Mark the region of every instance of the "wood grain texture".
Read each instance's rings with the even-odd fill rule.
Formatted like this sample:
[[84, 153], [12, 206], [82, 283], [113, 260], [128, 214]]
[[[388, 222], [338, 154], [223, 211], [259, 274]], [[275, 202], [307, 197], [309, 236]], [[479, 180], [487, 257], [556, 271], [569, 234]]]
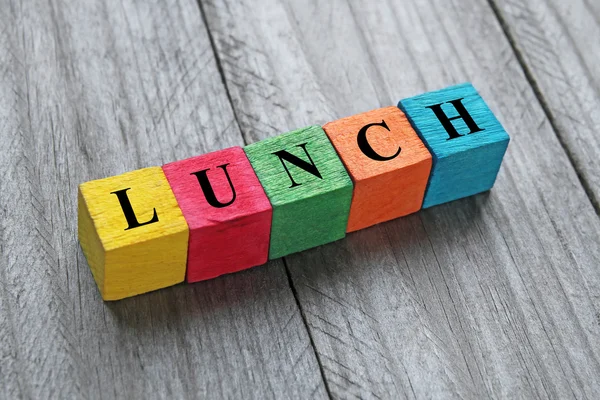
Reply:
[[[78, 239], [104, 300], [117, 300], [182, 283], [186, 274], [189, 231], [186, 221], [161, 167], [149, 167], [106, 178], [90, 181], [79, 185], [78, 202]], [[119, 199], [116, 195], [119, 191], [123, 197]], [[126, 201], [125, 210], [121, 201]], [[124, 210], [131, 211], [127, 216]]]
[[510, 139], [505, 130], [476, 90], [469, 82], [421, 94], [401, 100], [398, 105], [407, 115], [412, 125], [426, 145], [433, 157], [433, 165], [423, 203], [423, 209], [487, 191], [493, 187]]
[[[490, 7], [485, 2], [428, 0], [399, 3], [358, 1], [302, 2], [202, 2], [203, 16], [193, 1], [150, 1], [14, 2], [6, 0], [0, 9], [0, 142], [0, 303], [0, 398], [324, 397], [328, 394], [280, 262], [199, 284], [178, 286], [106, 306], [101, 301], [75, 237], [76, 187], [80, 182], [243, 144], [210, 49], [201, 17], [209, 21], [236, 114], [248, 143], [301, 126], [331, 121], [453, 83], [472, 80], [514, 138], [494, 191], [348, 235], [345, 240], [286, 259], [332, 397], [458, 397], [599, 398], [599, 222]], [[496, 3], [516, 37], [530, 68], [564, 142], [589, 190], [597, 174], [597, 53], [598, 5], [588, 1], [541, 1]]]
[[394, 106], [374, 110], [329, 122], [323, 127], [352, 179], [354, 185], [348, 223], [347, 232], [359, 230], [369, 226], [420, 211], [432, 164], [432, 157], [402, 111]]
[[[187, 282], [195, 282], [238, 271], [266, 263], [268, 259], [272, 214], [272, 207], [243, 149], [236, 146], [164, 165], [163, 169], [189, 227], [190, 235], [186, 277]], [[199, 175], [200, 170], [205, 172]]]
[[253, 142], [296, 126], [327, 122], [377, 107], [392, 105], [402, 98], [465, 81], [472, 81], [511, 134], [512, 142], [492, 192], [427, 210], [348, 235], [345, 240], [285, 258], [332, 397], [358, 398], [597, 398], [600, 394], [600, 327], [598, 320], [600, 305], [600, 222], [488, 3], [473, 0], [457, 1], [378, 2], [376, 6], [365, 0], [290, 3], [270, 0], [257, 7], [250, 1], [207, 1], [203, 3], [243, 134]]
[[246, 146], [244, 149], [273, 207], [269, 259], [277, 258], [344, 238], [347, 225], [353, 186], [350, 178], [335, 150], [323, 130], [320, 126], [310, 126], [289, 132]]
[[273, 262], [250, 271], [192, 285], [180, 285], [106, 305], [102, 301], [77, 240], [77, 184], [151, 165], [158, 165], [235, 145], [244, 145], [220, 78], [196, 1], [85, 1], [3, 1], [0, 10], [0, 113], [0, 237], [0, 398], [223, 398], [324, 397], [325, 389], [313, 351], [281, 262]]
[[598, 211], [600, 207], [600, 125], [600, 22], [600, 3], [592, 0], [575, 0], [571, 1], [551, 0], [539, 0], [523, 2], [516, 0], [493, 0], [492, 3], [505, 28], [527, 69], [528, 77], [540, 94], [548, 113], [561, 141], [575, 166], [579, 175]]

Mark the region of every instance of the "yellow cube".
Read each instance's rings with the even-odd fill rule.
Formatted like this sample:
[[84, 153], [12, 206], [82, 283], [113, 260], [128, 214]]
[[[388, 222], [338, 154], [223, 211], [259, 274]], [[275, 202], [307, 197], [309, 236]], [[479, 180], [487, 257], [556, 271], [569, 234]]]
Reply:
[[150, 167], [107, 178], [84, 183], [79, 186], [78, 203], [78, 234], [80, 243], [94, 277], [104, 300], [116, 300], [177, 284], [184, 280], [186, 268], [189, 228], [161, 167]]

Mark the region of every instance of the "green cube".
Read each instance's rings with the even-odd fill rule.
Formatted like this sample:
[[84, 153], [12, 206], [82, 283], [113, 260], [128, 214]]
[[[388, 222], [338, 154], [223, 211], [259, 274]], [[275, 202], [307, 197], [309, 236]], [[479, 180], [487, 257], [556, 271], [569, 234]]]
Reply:
[[245, 151], [273, 207], [273, 211], [269, 255], [269, 259], [273, 259], [304, 250], [343, 238], [346, 230], [353, 188], [352, 182], [333, 146], [320, 126], [312, 126], [286, 133], [245, 147]]

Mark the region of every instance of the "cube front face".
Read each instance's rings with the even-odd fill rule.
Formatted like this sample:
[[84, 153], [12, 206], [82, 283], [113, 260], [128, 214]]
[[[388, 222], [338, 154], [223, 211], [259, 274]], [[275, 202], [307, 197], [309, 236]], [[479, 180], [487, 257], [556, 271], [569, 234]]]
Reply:
[[421, 207], [432, 164], [431, 155], [410, 124], [404, 113], [396, 107], [386, 107], [334, 121], [327, 124], [323, 127], [348, 171], [354, 184], [354, 190], [347, 229], [349, 233], [375, 224], [393, 219], [418, 211]]
[[240, 146], [223, 150], [164, 165], [163, 169], [190, 229], [187, 272], [186, 281], [193, 282], [213, 278], [226, 273], [234, 272], [254, 266], [264, 264], [268, 258], [272, 213], [272, 207], [245, 153]]
[[98, 286], [100, 292], [103, 296], [104, 290], [104, 273], [105, 255], [103, 247], [90, 214], [87, 208], [86, 202], [81, 190], [81, 184], [78, 190], [78, 238], [83, 252], [86, 257], [89, 266], [93, 276]]
[[343, 238], [345, 233], [352, 194], [352, 182], [336, 152], [320, 126], [310, 126], [250, 145], [244, 149], [273, 207], [273, 215], [269, 259], [277, 258]]
[[188, 227], [163, 172], [160, 167], [151, 167], [107, 178], [84, 183], [79, 186], [79, 237], [84, 252], [88, 260], [92, 260], [90, 266], [104, 300], [116, 300], [173, 285], [183, 281], [186, 268], [188, 233]]
[[420, 95], [400, 101], [398, 105], [407, 115], [413, 126], [430, 151], [433, 157], [433, 165], [423, 204], [423, 209], [488, 190], [493, 186], [509, 141], [509, 136], [475, 89], [471, 84], [461, 84], [441, 90]]

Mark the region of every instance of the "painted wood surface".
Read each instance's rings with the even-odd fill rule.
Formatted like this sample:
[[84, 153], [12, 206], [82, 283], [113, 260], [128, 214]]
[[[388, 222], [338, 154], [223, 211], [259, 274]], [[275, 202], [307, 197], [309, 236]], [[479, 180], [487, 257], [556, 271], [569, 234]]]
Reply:
[[0, 398], [105, 398], [242, 398], [323, 397], [326, 391], [312, 347], [281, 261], [272, 262], [253, 270], [191, 285], [180, 285], [108, 304], [102, 301], [77, 240], [77, 184], [237, 145], [244, 145], [221, 79], [197, 3], [193, 1], [54, 1], [2, 2], [0, 13], [0, 142], [4, 144], [0, 160]]
[[[510, 3], [500, 11], [523, 34], [547, 44], [538, 49], [533, 42], [527, 61], [537, 65], [538, 89], [555, 105], [549, 121], [489, 3], [470, 0], [450, 3], [436, 0], [398, 3], [358, 1], [303, 2], [195, 1], [37, 1], [16, 3], [8, 0], [0, 10], [0, 140], [5, 144], [0, 159], [0, 398], [194, 398], [198, 397], [403, 398], [448, 397], [599, 398], [599, 219], [577, 177], [592, 176], [598, 152], [593, 141], [595, 100], [594, 47], [598, 10], [593, 2], [567, 2], [573, 10], [567, 13], [557, 2], [535, 1], [531, 9]], [[76, 192], [81, 182], [256, 141], [290, 130], [397, 103], [399, 99], [467, 80], [472, 81], [513, 138], [494, 191], [347, 235], [346, 239], [257, 268], [193, 285], [181, 285], [108, 305], [102, 302], [76, 240]], [[546, 66], [574, 66], [557, 74], [546, 74]], [[554, 128], [569, 151], [564, 152]], [[215, 63], [211, 41], [219, 58]]]
[[421, 209], [426, 186], [430, 175], [432, 160], [431, 155], [410, 124], [405, 114], [395, 106], [374, 110], [333, 121], [324, 125], [324, 129], [352, 179], [354, 185], [347, 229], [348, 232], [359, 230], [376, 224], [413, 213]]
[[353, 186], [350, 177], [321, 126], [310, 126], [289, 132], [246, 146], [244, 150], [273, 207], [269, 259], [277, 258], [344, 238], [347, 225]]
[[398, 106], [405, 112], [414, 128], [425, 143], [433, 157], [433, 165], [423, 203], [423, 208], [438, 205], [486, 191], [493, 187], [509, 142], [509, 137], [505, 130], [473, 86], [469, 83], [465, 83], [400, 100]]
[[148, 167], [111, 177], [85, 182], [79, 186], [78, 197], [78, 238], [94, 277], [104, 300], [117, 300], [181, 283], [186, 275], [189, 230], [188, 225], [161, 167]]
[[205, 2], [207, 17], [243, 134], [252, 141], [273, 135], [282, 130], [313, 123], [324, 123], [373, 108], [395, 104], [400, 99], [470, 79], [510, 134], [512, 142], [494, 189], [489, 193], [437, 207], [348, 235], [345, 240], [285, 258], [332, 398], [367, 398], [598, 397], [600, 327], [597, 323], [600, 251], [598, 247], [600, 222], [521, 68], [489, 4], [476, 1], [381, 2], [376, 8], [369, 1], [291, 3], [272, 0], [257, 8], [247, 1]]
[[190, 229], [190, 235], [186, 277], [186, 282], [195, 282], [213, 278], [227, 273], [231, 273], [266, 263], [268, 259], [272, 214], [272, 207], [243, 149], [237, 146], [163, 165], [163, 169]]
[[512, 0], [492, 0], [492, 4], [522, 62], [525, 66], [529, 81], [538, 93], [550, 122], [558, 135], [598, 213], [600, 209], [600, 128], [600, 26], [600, 2], [592, 0], [539, 0], [523, 2]]

